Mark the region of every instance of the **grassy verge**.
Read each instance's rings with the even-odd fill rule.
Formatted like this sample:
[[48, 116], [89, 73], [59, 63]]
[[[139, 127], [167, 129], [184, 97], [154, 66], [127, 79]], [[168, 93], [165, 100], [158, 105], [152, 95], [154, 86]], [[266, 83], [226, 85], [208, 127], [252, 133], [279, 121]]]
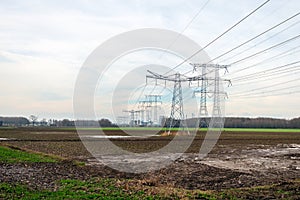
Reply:
[[230, 189], [224, 190], [220, 192], [213, 192], [213, 194], [208, 196], [209, 197], [205, 199], [300, 199], [300, 195], [299, 191], [300, 185], [300, 180], [292, 180], [294, 181], [289, 181], [277, 184], [264, 186], [260, 186], [248, 188]]
[[298, 133], [296, 132], [300, 133], [300, 129], [280, 129], [264, 128], [224, 128], [224, 131], [237, 132], [267, 132], [288, 133]]
[[25, 152], [20, 150], [8, 148], [9, 147], [0, 146], [0, 162], [14, 163], [19, 162], [57, 162], [57, 160], [48, 156], [32, 153]]
[[44, 190], [39, 191], [31, 189], [25, 186], [21, 185], [13, 185], [5, 183], [0, 183], [0, 199], [20, 199], [24, 200], [45, 199], [179, 199], [175, 195], [174, 198], [169, 198], [157, 195], [147, 194], [143, 191], [127, 190], [121, 187], [116, 186], [117, 180], [111, 179], [99, 179], [97, 180], [88, 181], [72, 180], [61, 180], [58, 188], [56, 191]]
[[211, 191], [205, 192], [193, 190], [193, 191], [160, 187], [155, 189], [148, 186], [139, 187], [139, 188], [126, 187], [126, 184], [115, 179], [95, 179], [87, 181], [69, 179], [59, 181], [57, 189], [55, 191], [45, 190], [34, 190], [23, 185], [14, 185], [6, 183], [0, 183], [0, 199], [19, 199], [23, 200], [46, 199], [205, 199], [209, 200], [228, 199], [295, 199], [299, 199], [300, 195], [298, 190], [300, 183], [299, 181], [295, 181], [267, 186], [262, 186], [250, 188], [230, 189], [219, 191]]

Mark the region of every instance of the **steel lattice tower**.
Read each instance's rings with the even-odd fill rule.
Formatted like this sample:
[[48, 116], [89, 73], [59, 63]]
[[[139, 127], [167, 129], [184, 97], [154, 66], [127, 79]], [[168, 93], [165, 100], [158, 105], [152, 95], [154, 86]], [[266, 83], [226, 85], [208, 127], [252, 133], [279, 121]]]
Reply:
[[139, 113], [142, 111], [138, 110], [123, 110], [123, 112], [126, 112], [130, 114], [130, 124], [128, 124], [132, 127], [137, 126], [135, 125], [139, 125], [137, 124], [140, 122], [136, 121], [137, 117], [135, 117], [137, 113]]
[[206, 78], [206, 66], [203, 66], [202, 69], [202, 77], [203, 79], [201, 81], [201, 89], [200, 106], [200, 116], [208, 116], [207, 103], [206, 105], [207, 99], [207, 94], [208, 80]]
[[[157, 104], [162, 104], [161, 97], [163, 95], [153, 94], [147, 94], [149, 95], [145, 95], [145, 100], [139, 101], [139, 107], [143, 108], [142, 109], [142, 121], [144, 121], [144, 111], [146, 111], [146, 119], [147, 123], [151, 123], [149, 125], [152, 123], [156, 124], [158, 123], [158, 119], [157, 114], [158, 116], [158, 111], [159, 105]], [[153, 115], [150, 114], [153, 109]], [[151, 117], [149, 116], [151, 115]]]
[[169, 134], [171, 129], [171, 128], [180, 126], [181, 130], [185, 130], [189, 133], [187, 128], [186, 121], [184, 113], [183, 105], [182, 88], [181, 83], [184, 82], [188, 82], [190, 83], [196, 81], [200, 81], [202, 78], [200, 76], [190, 77], [185, 77], [187, 76], [182, 77], [180, 73], [178, 73], [171, 75], [165, 76], [152, 72], [148, 70], [149, 75], [146, 75], [146, 82], [148, 78], [157, 80], [162, 80], [165, 82], [165, 86], [167, 81], [172, 82], [174, 82], [173, 92], [172, 99], [171, 112], [169, 120]]
[[208, 117], [207, 100], [207, 92], [208, 82], [206, 74], [206, 65], [205, 65], [203, 66], [202, 67], [202, 72], [201, 89], [200, 106], [199, 115], [200, 119], [200, 123], [199, 125], [201, 128], [202, 124], [203, 126], [207, 126], [207, 123], [206, 118]]
[[[215, 116], [220, 116], [221, 114], [221, 108], [220, 93], [224, 94], [224, 92], [220, 92], [220, 83], [223, 81], [231, 83], [228, 79], [221, 80], [219, 74], [219, 70], [224, 68], [226, 73], [228, 65], [208, 64], [190, 64], [194, 66], [194, 71], [195, 71], [199, 68], [203, 69], [200, 76], [202, 77], [201, 82], [201, 88], [200, 90], [196, 90], [195, 93], [200, 93], [200, 107], [199, 109], [200, 125], [203, 124], [207, 125], [206, 118], [207, 116], [208, 118], [207, 101], [207, 97], [208, 93], [213, 94], [213, 108], [212, 115]], [[212, 81], [213, 89], [211, 90], [208, 89], [209, 86], [208, 81]], [[211, 70], [206, 70], [209, 68]], [[211, 76], [213, 77], [209, 77], [209, 75]]]
[[219, 71], [216, 67], [215, 72], [214, 89], [213, 108], [213, 116], [219, 116], [221, 115], [220, 102], [220, 84]]
[[225, 93], [221, 92], [220, 93], [220, 89], [221, 85], [220, 86], [221, 80], [219, 76], [219, 70], [217, 67], [215, 70], [214, 91], [213, 100], [213, 108], [212, 117], [216, 119], [214, 124], [214, 128], [222, 128], [224, 123], [224, 119], [220, 116], [222, 116], [221, 103], [220, 95]]
[[[157, 80], [162, 80], [166, 83], [167, 81], [174, 82], [172, 101], [169, 130], [169, 132], [173, 126], [178, 126], [178, 122], [181, 128], [185, 129], [187, 128], [183, 108], [182, 88], [181, 85], [182, 82], [189, 82], [189, 86], [193, 82], [197, 82], [199, 87], [201, 80], [202, 85], [202, 89], [200, 90], [201, 96], [200, 109], [200, 113], [206, 115], [208, 114], [207, 109], [206, 103], [207, 99], [207, 93], [214, 93], [214, 99], [213, 116], [220, 116], [216, 114], [221, 114], [220, 104], [220, 86], [219, 69], [228, 67], [224, 66], [212, 64], [193, 64], [194, 69], [200, 67], [205, 67], [204, 71], [202, 71], [202, 75], [194, 76], [191, 77], [183, 76], [179, 73], [174, 74], [166, 76], [155, 73], [148, 70], [149, 75], [146, 75], [146, 83], [148, 78], [155, 79], [157, 84]], [[214, 68], [209, 73], [215, 71], [214, 77], [209, 77], [205, 75], [209, 74], [206, 71], [206, 67]], [[214, 81], [214, 91], [207, 90], [208, 86], [208, 81]], [[226, 81], [230, 82], [231, 81], [226, 79], [221, 81]]]
[[183, 108], [182, 90], [180, 74], [176, 72], [174, 80], [174, 84], [172, 100], [171, 112], [170, 116], [171, 120], [170, 124], [170, 128], [174, 127], [176, 125], [177, 121], [185, 120]]
[[161, 97], [163, 95], [155, 94], [148, 94], [150, 95], [146, 95], [146, 98], [147, 100], [151, 105], [154, 104], [153, 107], [153, 123], [156, 124], [158, 123], [158, 103], [162, 104]]

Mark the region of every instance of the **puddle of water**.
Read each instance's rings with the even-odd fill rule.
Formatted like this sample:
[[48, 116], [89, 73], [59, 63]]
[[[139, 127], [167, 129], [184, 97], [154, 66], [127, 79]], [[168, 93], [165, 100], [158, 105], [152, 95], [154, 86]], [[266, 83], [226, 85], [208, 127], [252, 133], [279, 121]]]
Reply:
[[140, 173], [157, 169], [164, 167], [172, 163], [183, 156], [179, 153], [148, 153], [146, 154], [134, 154], [112, 155], [95, 155], [95, 158], [91, 159], [88, 159], [88, 165], [107, 165], [116, 169], [128, 172], [131, 172]]
[[[183, 154], [180, 156], [171, 153], [161, 154], [150, 154], [150, 156], [134, 154], [135, 155], [100, 155], [93, 160], [89, 160], [89, 164], [105, 163], [117, 164], [128, 163], [136, 164], [147, 163], [162, 163], [166, 160], [177, 160], [174, 162], [183, 162], [204, 164], [219, 168], [223, 168], [245, 172], [254, 171], [268, 171], [273, 169], [282, 171], [293, 170], [300, 170], [300, 157], [296, 156], [300, 154], [300, 145], [292, 144], [288, 144], [286, 145], [262, 147], [247, 149], [240, 151], [234, 151], [238, 149], [219, 154], [211, 154], [207, 157], [203, 158], [198, 154]], [[138, 136], [89, 136], [87, 137], [102, 138], [133, 138]]]
[[166, 154], [158, 153], [151, 153], [147, 154], [132, 154], [114, 155], [95, 155], [95, 157], [99, 160], [101, 160], [113, 162], [129, 162], [134, 163], [151, 161], [152, 162], [158, 162], [169, 159], [174, 160], [178, 157], [179, 157], [183, 154], [177, 153], [164, 153]]
[[4, 141], [13, 140], [13, 138], [0, 138], [0, 141]]
[[281, 144], [283, 145], [278, 145], [274, 147], [262, 148], [253, 149], [253, 148], [249, 149], [245, 149], [238, 153], [232, 153], [228, 152], [226, 155], [218, 156], [217, 155], [208, 157], [201, 161], [201, 163], [221, 168], [227, 168], [242, 171], [250, 171], [248, 170], [262, 171], [270, 169], [285, 170], [295, 169], [298, 170], [300, 169], [300, 159], [298, 159], [298, 156], [293, 156], [300, 153], [300, 144]]
[[111, 139], [126, 138], [146, 138], [155, 136], [159, 136], [157, 135], [151, 135], [137, 136], [133, 136], [129, 135], [125, 136], [117, 135], [86, 135], [88, 136], [84, 136], [82, 137], [89, 138], [104, 139]]

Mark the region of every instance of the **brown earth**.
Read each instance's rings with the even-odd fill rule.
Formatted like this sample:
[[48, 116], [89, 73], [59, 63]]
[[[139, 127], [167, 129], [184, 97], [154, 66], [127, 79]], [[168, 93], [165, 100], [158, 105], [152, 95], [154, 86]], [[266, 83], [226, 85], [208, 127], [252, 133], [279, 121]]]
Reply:
[[[295, 194], [291, 197], [299, 197], [299, 184], [292, 185], [293, 181], [300, 178], [300, 133], [231, 132], [223, 132], [217, 144], [207, 157], [203, 159], [199, 159], [197, 153], [204, 137], [205, 133], [198, 133], [196, 138], [184, 156], [165, 168], [152, 172], [141, 174], [132, 174], [119, 172], [103, 165], [95, 163], [95, 160], [81, 142], [76, 132], [72, 131], [62, 131], [51, 129], [9, 129], [5, 130], [0, 130], [0, 138], [8, 138], [12, 140], [0, 141], [0, 145], [6, 145], [28, 150], [57, 155], [67, 159], [62, 162], [56, 163], [20, 163], [14, 164], [0, 163], [0, 182], [24, 183], [34, 188], [49, 188], [56, 189], [57, 180], [71, 178], [86, 180], [93, 177], [129, 178], [138, 185], [153, 186], [164, 186], [189, 189], [221, 191], [219, 190], [234, 188], [243, 188], [277, 184], [280, 186], [278, 190], [285, 188], [290, 188]], [[111, 139], [115, 144], [133, 152], [148, 152], [159, 149], [167, 144], [171, 141], [172, 136], [156, 137], [146, 138], [127, 138]], [[77, 160], [87, 162], [87, 166], [79, 166], [74, 164], [73, 160]], [[107, 131], [107, 135], [126, 135], [118, 131]], [[96, 134], [92, 131], [87, 131], [86, 134]], [[153, 134], [150, 130], [148, 134]], [[273, 194], [268, 194], [271, 198]]]

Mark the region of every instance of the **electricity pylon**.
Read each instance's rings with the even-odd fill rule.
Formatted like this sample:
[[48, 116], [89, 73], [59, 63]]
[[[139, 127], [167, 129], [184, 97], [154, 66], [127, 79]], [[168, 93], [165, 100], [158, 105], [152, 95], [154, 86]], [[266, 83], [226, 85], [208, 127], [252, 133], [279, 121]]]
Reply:
[[186, 130], [188, 131], [185, 118], [183, 106], [182, 89], [182, 85], [181, 87], [182, 82], [189, 82], [190, 84], [195, 81], [199, 81], [203, 79], [201, 76], [197, 76], [191, 77], [182, 76], [180, 73], [176, 73], [171, 75], [166, 76], [155, 73], [148, 70], [148, 75], [146, 75], [146, 81], [148, 81], [148, 79], [153, 79], [156, 81], [156, 85], [158, 80], [162, 80], [165, 82], [165, 86], [167, 81], [170, 82], [174, 82], [172, 101], [170, 117], [169, 131], [174, 127], [181, 127], [181, 129]]
[[[139, 102], [139, 106], [138, 106], [141, 110], [141, 120], [143, 125], [147, 125], [148, 126], [152, 124], [151, 113], [152, 103], [147, 100], [142, 100], [140, 101]], [[146, 117], [145, 115], [146, 113]]]
[[[144, 111], [146, 111], [146, 120], [148, 124], [149, 125], [153, 125], [151, 124], [157, 125], [158, 123], [158, 113], [159, 103], [160, 105], [162, 104], [161, 97], [163, 95], [153, 94], [147, 94], [149, 95], [145, 95], [145, 100], [143, 100], [139, 101], [139, 107]], [[142, 114], [144, 114], [143, 112]], [[144, 119], [144, 116], [143, 117]]]
[[130, 115], [130, 126], [133, 127], [139, 124], [138, 123], [138, 122], [135, 121], [136, 118], [135, 117], [136, 114], [142, 112], [139, 110], [123, 110], [123, 112], [128, 112]]
[[161, 97], [163, 95], [153, 94], [148, 94], [150, 95], [146, 95], [146, 101], [148, 101], [151, 105], [151, 107], [153, 103], [154, 104], [153, 107], [153, 123], [156, 124], [158, 123], [158, 104], [162, 104]]
[[[173, 78], [174, 83], [173, 92], [171, 109], [170, 120], [171, 120], [170, 127], [171, 128], [175, 126], [177, 122], [176, 120], [177, 120], [181, 121], [178, 123], [186, 122], [185, 121], [185, 119], [183, 107], [182, 90], [181, 81], [182, 81], [179, 73], [176, 73], [174, 79]], [[185, 128], [186, 124], [184, 123], [183, 125], [183, 129]]]
[[128, 116], [118, 116], [116, 120], [117, 120], [117, 125], [120, 126], [126, 126], [128, 123]]
[[169, 127], [169, 134], [171, 129], [172, 128], [178, 126], [184, 129], [188, 128], [187, 127], [186, 125], [184, 112], [183, 105], [182, 91], [181, 82], [183, 81], [187, 81], [186, 78], [187, 77], [181, 78], [181, 74], [177, 73], [172, 75], [166, 76], [161, 75], [150, 71], [148, 69], [148, 75], [146, 75], [146, 81], [149, 79], [153, 79], [157, 81], [158, 80], [164, 80], [165, 82], [165, 86], [167, 81], [172, 82], [174, 82], [173, 92], [171, 109]]
[[[225, 73], [228, 72], [227, 67], [230, 65], [209, 64], [198, 64], [190, 63], [193, 67], [193, 71], [197, 71], [199, 67], [200, 69], [201, 67], [201, 75], [202, 77], [200, 90], [195, 90], [194, 93], [200, 93], [200, 105], [199, 112], [200, 122], [200, 126], [203, 125], [207, 125], [206, 118], [208, 117], [207, 102], [207, 96], [210, 92], [211, 95], [212, 93], [214, 98], [213, 103], [213, 116], [219, 116], [221, 115], [220, 102], [220, 94], [222, 93], [226, 95], [228, 95], [226, 93], [222, 92], [220, 92], [220, 85], [221, 81], [227, 82], [231, 84], [230, 80], [227, 79], [221, 80], [219, 76], [219, 70], [221, 69], [225, 69]], [[214, 86], [213, 90], [208, 90], [209, 86], [208, 81], [213, 81], [212, 85]], [[209, 78], [209, 76], [210, 75], [213, 77]]]

